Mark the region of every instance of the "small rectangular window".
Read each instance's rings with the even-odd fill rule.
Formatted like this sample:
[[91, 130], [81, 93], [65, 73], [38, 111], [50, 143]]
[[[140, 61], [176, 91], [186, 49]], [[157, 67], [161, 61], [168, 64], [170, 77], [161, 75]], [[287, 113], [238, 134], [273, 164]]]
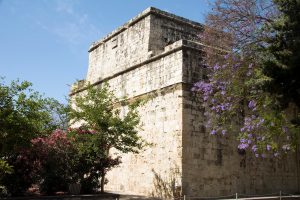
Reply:
[[111, 41], [112, 49], [116, 48], [118, 45], [118, 41], [117, 37], [113, 38]]

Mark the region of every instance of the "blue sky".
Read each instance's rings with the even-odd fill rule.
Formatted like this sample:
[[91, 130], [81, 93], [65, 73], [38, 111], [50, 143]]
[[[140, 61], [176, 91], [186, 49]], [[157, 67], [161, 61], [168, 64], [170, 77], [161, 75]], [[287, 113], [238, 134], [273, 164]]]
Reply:
[[212, 0], [0, 0], [0, 76], [6, 77], [6, 82], [19, 78], [21, 80], [27, 80], [33, 83], [34, 89], [44, 94], [48, 97], [53, 97], [64, 103], [71, 84], [77, 80], [85, 78], [88, 66], [88, 48], [92, 42], [100, 39], [148, 7], [152, 6], [199, 22], [204, 22], [204, 16], [210, 10], [209, 3], [207, 3]]

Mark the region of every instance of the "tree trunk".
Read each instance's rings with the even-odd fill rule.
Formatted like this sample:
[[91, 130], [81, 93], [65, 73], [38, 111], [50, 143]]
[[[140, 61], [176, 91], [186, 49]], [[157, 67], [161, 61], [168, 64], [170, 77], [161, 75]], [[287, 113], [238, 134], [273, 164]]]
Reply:
[[101, 183], [100, 187], [101, 189], [101, 193], [104, 193], [104, 189], [105, 177], [105, 173], [103, 169], [101, 172]]

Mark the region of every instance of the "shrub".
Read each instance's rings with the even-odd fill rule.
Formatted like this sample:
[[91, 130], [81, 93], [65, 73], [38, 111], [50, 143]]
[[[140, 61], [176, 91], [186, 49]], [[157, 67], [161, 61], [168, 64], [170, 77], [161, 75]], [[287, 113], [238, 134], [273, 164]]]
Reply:
[[6, 188], [8, 193], [13, 196], [23, 196], [26, 191], [35, 181], [36, 180], [34, 176], [35, 176], [36, 165], [38, 165], [39, 164], [33, 160], [35, 160], [33, 156], [28, 149], [20, 151], [13, 156], [12, 156], [7, 159], [7, 163], [14, 169], [13, 173], [8, 173], [4, 175], [2, 180], [3, 184]]
[[67, 137], [67, 134], [61, 130], [57, 130], [47, 137], [41, 138], [37, 138], [32, 140], [32, 144], [33, 144], [31, 152], [35, 157], [35, 162], [40, 164], [36, 166], [37, 176], [37, 180], [39, 181], [40, 187], [41, 192], [48, 194], [52, 194], [58, 191], [67, 191], [69, 185], [72, 181], [74, 162], [73, 158], [75, 157], [76, 153], [71, 142], [71, 139]]

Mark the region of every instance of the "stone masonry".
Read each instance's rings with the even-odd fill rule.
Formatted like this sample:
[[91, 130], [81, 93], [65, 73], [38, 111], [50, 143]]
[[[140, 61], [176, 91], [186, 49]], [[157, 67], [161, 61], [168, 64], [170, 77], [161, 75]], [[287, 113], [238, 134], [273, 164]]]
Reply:
[[[211, 136], [205, 129], [205, 122], [204, 109], [194, 96], [190, 89], [193, 83], [205, 77], [205, 68], [202, 61], [201, 50], [203, 46], [199, 38], [203, 25], [154, 8], [149, 8], [99, 41], [92, 44], [89, 50], [89, 66], [86, 80], [80, 83], [88, 82], [96, 86], [107, 81], [117, 97], [125, 97], [132, 98], [145, 97], [149, 99], [140, 109], [142, 125], [141, 135], [151, 145], [139, 154], [132, 154], [122, 155], [122, 164], [108, 173], [109, 182], [106, 188], [115, 191], [161, 197], [169, 197], [175, 195], [184, 194], [190, 196], [214, 196], [229, 195], [237, 193], [250, 194], [264, 194], [282, 191], [287, 192], [299, 192], [299, 152], [281, 160], [255, 158], [249, 153], [238, 152], [235, 138]], [[71, 91], [71, 96], [84, 91], [84, 87]]]

